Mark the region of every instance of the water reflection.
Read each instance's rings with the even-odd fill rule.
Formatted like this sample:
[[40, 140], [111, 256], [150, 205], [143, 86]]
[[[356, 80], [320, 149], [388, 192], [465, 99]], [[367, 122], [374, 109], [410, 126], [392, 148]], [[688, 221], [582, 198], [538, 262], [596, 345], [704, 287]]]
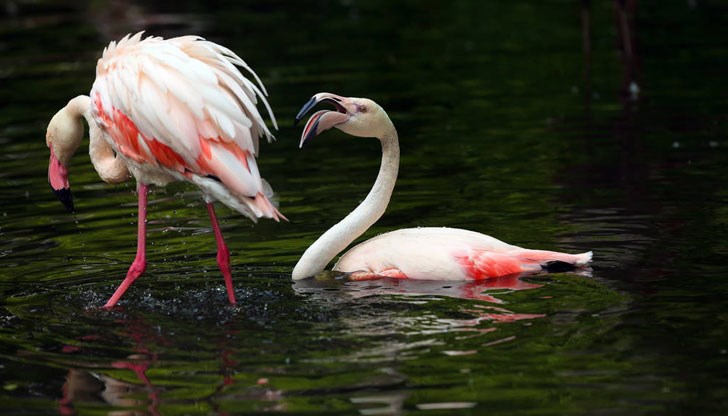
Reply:
[[[134, 353], [121, 360], [114, 360], [106, 364], [95, 363], [99, 368], [87, 369], [88, 363], [83, 362], [83, 356], [94, 356], [94, 344], [103, 345], [105, 337], [100, 334], [85, 335], [79, 340], [84, 346], [70, 344], [64, 345], [61, 351], [66, 354], [79, 357], [78, 367], [70, 368], [62, 390], [62, 397], [59, 402], [59, 410], [61, 414], [76, 414], [79, 407], [102, 403], [110, 406], [115, 409], [130, 409], [122, 411], [117, 410], [109, 411], [109, 415], [131, 415], [144, 414], [159, 415], [160, 394], [162, 390], [153, 384], [146, 372], [158, 362], [158, 355], [154, 350], [154, 345], [170, 344], [167, 340], [140, 318], [126, 320], [118, 318], [115, 323], [124, 328], [119, 336], [134, 341]], [[131, 371], [135, 378], [132, 382], [127, 377], [121, 378], [111, 369]], [[146, 413], [135, 409], [146, 408]], [[64, 358], [66, 362], [75, 360]]]
[[[347, 281], [344, 275], [329, 273], [314, 279], [303, 280], [293, 283], [296, 293], [308, 295], [312, 301], [338, 304], [340, 308], [359, 307], [352, 302], [366, 300], [381, 302], [383, 297], [391, 304], [402, 304], [426, 307], [447, 298], [475, 301], [457, 307], [457, 313], [461, 318], [444, 317], [433, 313], [421, 313], [412, 315], [382, 312], [372, 315], [356, 314], [352, 319], [341, 318], [348, 332], [370, 338], [372, 345], [366, 348], [361, 348], [343, 356], [316, 358], [312, 362], [325, 362], [340, 361], [381, 363], [399, 359], [415, 358], [437, 346], [445, 356], [475, 355], [479, 350], [470, 348], [463, 350], [454, 348], [466, 341], [498, 331], [493, 323], [506, 323], [543, 318], [545, 313], [518, 313], [504, 307], [505, 302], [497, 297], [518, 291], [541, 288], [543, 285], [523, 280], [528, 275], [513, 275], [479, 281], [459, 282], [443, 282], [388, 278], [366, 281]], [[515, 337], [503, 337], [482, 343], [482, 348], [515, 339]], [[440, 336], [458, 334], [452, 340]]]
[[[546, 313], [518, 313], [518, 302], [504, 300], [510, 293], [541, 290], [546, 282], [534, 283], [533, 277], [506, 276], [489, 281], [452, 283], [392, 280], [349, 282], [342, 280], [300, 281], [292, 284], [286, 279], [268, 293], [255, 291], [238, 293], [243, 307], [218, 307], [215, 303], [226, 295], [218, 289], [187, 288], [184, 303], [209, 305], [182, 311], [179, 299], [163, 299], [144, 291], [131, 295], [125, 307], [111, 312], [89, 307], [82, 316], [70, 316], [64, 325], [75, 326], [80, 319], [101, 320], [101, 325], [93, 332], [70, 331], [77, 334], [57, 348], [58, 353], [22, 353], [37, 362], [48, 362], [67, 369], [57, 406], [61, 414], [75, 414], [86, 409], [108, 406], [108, 414], [160, 414], [162, 405], [199, 406], [201, 402], [211, 414], [232, 414], [221, 404], [250, 402], [257, 410], [284, 411], [297, 408], [303, 399], [344, 395], [362, 415], [402, 414], [411, 395], [408, 387], [418, 382], [397, 363], [420, 360], [433, 354], [452, 361], [452, 371], [466, 374], [471, 366], [457, 362], [462, 357], [475, 357], [504, 343], [518, 342], [520, 328], [528, 328], [528, 322], [544, 318]], [[287, 345], [288, 338], [270, 343], [266, 340], [276, 332], [257, 326], [253, 333], [248, 326], [270, 311], [286, 317], [290, 325], [309, 327], [305, 337], [301, 331], [293, 344]], [[78, 299], [70, 295], [50, 302], [64, 302], [64, 306], [50, 306], [51, 310], [82, 304], [99, 294], [84, 294]], [[459, 408], [470, 402], [427, 402], [417, 404], [418, 409]], [[279, 355], [279, 348], [292, 348], [295, 356]], [[163, 320], [165, 315], [176, 315], [178, 322], [173, 325]], [[312, 325], [312, 315], [329, 316]], [[466, 302], [441, 307], [448, 299]], [[287, 288], [293, 289], [292, 296], [280, 294]], [[351, 366], [348, 370], [334, 370], [342, 365]], [[200, 323], [209, 329], [200, 333]], [[321, 345], [321, 336], [329, 340]], [[24, 307], [15, 310], [22, 315]]]
[[[185, 349], [184, 338], [163, 330], [157, 325], [149, 324], [144, 317], [130, 315], [113, 320], [121, 329], [115, 336], [123, 340], [131, 341], [133, 353], [122, 359], [84, 361], [88, 358], [103, 354], [109, 346], [110, 338], [107, 332], [80, 337], [77, 345], [72, 344], [64, 345], [61, 349], [62, 356], [53, 359], [65, 364], [71, 364], [62, 389], [62, 397], [59, 401], [59, 413], [64, 414], [75, 414], [82, 409], [103, 404], [109, 407], [108, 415], [162, 414], [159, 407], [165, 404], [188, 405], [201, 401], [206, 402], [215, 414], [226, 415], [230, 413], [219, 409], [221, 400], [257, 400], [267, 402], [278, 402], [281, 398], [280, 392], [267, 387], [268, 379], [258, 378], [254, 385], [241, 394], [231, 396], [228, 391], [236, 382], [239, 363], [235, 358], [236, 351], [233, 341], [238, 330], [226, 325], [217, 337], [211, 341], [212, 355], [203, 354], [205, 364], [189, 373], [184, 369], [189, 358], [183, 358]], [[187, 395], [184, 399], [176, 398], [180, 390], [185, 391], [190, 383], [196, 386], [194, 395]], [[282, 410], [281, 406], [275, 405], [270, 410]], [[201, 358], [197, 351], [194, 356]]]
[[364, 395], [353, 397], [349, 400], [358, 407], [359, 414], [366, 416], [383, 415], [388, 415], [395, 416], [403, 414], [405, 401], [410, 397], [410, 393], [403, 391], [398, 391], [381, 394]]
[[[63, 396], [59, 403], [59, 414], [64, 415], [74, 415], [78, 413], [77, 405], [101, 404], [110, 405], [116, 408], [137, 408], [148, 403], [135, 397], [146, 394], [150, 403], [147, 408], [148, 414], [159, 415], [156, 389], [147, 381], [144, 386], [129, 383], [87, 370], [79, 369], [70, 369], [63, 387]], [[132, 410], [126, 411], [113, 410], [108, 412], [109, 415], [133, 415], [146, 413]]]
[[363, 298], [372, 296], [397, 295], [412, 297], [413, 302], [430, 300], [430, 296], [472, 300], [479, 300], [494, 303], [503, 303], [491, 293], [503, 293], [538, 288], [542, 285], [525, 281], [523, 277], [534, 276], [526, 273], [511, 275], [477, 281], [455, 281], [451, 282], [388, 278], [360, 281], [348, 281], [344, 275], [333, 272], [324, 272], [315, 278], [297, 281], [293, 285], [295, 291], [302, 294], [318, 294], [325, 295], [334, 292], [340, 292], [352, 298]]

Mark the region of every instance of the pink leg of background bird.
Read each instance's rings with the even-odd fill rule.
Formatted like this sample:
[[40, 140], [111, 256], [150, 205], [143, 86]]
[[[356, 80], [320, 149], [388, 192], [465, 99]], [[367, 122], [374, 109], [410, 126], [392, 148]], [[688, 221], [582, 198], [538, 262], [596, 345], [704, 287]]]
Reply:
[[147, 203], [147, 197], [148, 185], [138, 182], [137, 190], [138, 194], [138, 232], [137, 251], [135, 259], [129, 269], [125, 278], [112, 296], [103, 307], [110, 308], [116, 304], [125, 292], [132, 284], [146, 269], [146, 225]]
[[231, 272], [229, 250], [223, 238], [214, 209], [213, 203], [207, 203], [207, 208], [215, 236], [218, 250], [217, 255], [217, 261], [220, 269], [224, 277], [229, 300], [231, 304], [236, 304], [236, 301], [234, 293]]

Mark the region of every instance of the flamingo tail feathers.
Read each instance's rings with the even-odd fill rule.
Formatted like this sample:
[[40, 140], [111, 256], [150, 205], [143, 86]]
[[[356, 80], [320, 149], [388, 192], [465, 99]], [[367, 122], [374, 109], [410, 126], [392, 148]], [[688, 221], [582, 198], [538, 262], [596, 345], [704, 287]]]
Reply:
[[546, 270], [554, 272], [561, 271], [572, 270], [575, 268], [582, 267], [589, 263], [592, 259], [593, 254], [591, 251], [578, 254], [570, 254], [558, 252], [542, 250], [522, 250], [514, 255], [523, 265], [537, 265]]
[[550, 251], [538, 250], [519, 249], [509, 252], [499, 253], [486, 250], [474, 250], [455, 256], [458, 262], [470, 278], [477, 280], [524, 272], [535, 272], [541, 270], [545, 270], [549, 272], [560, 272], [573, 270], [584, 266], [592, 260], [592, 252], [577, 254], [570, 254]]

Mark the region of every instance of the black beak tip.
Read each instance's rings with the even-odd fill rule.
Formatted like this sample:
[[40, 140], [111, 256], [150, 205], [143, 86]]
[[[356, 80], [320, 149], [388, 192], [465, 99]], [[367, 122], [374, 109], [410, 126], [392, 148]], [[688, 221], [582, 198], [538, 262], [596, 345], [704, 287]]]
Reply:
[[305, 103], [299, 111], [295, 118], [294, 125], [294, 127], [302, 120], [308, 111], [316, 105], [318, 101], [315, 96]]
[[67, 210], [67, 211], [72, 213], [75, 212], [71, 190], [67, 188], [58, 189], [58, 190], [54, 189], [54, 192], [59, 200], [61, 201]]

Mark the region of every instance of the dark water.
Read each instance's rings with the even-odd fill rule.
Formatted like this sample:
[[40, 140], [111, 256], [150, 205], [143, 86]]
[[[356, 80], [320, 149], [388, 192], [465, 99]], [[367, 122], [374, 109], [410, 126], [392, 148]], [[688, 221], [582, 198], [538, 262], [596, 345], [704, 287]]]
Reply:
[[[728, 408], [728, 283], [727, 134], [728, 4], [718, 1], [640, 2], [631, 19], [632, 56], [619, 51], [619, 17], [611, 2], [596, 2], [587, 10], [577, 1], [520, 2], [350, 1], [140, 2], [19, 2], [5, 1], [0, 28], [0, 195], [0, 406], [5, 414], [232, 414], [283, 413], [388, 415], [573, 414], [723, 414]], [[207, 215], [195, 189], [179, 184], [150, 195], [148, 270], [112, 312], [99, 309], [123, 277], [134, 256], [136, 201], [133, 184], [112, 186], [101, 183], [83, 151], [74, 158], [70, 175], [76, 198], [76, 215], [66, 213], [50, 191], [46, 179], [48, 152], [43, 139], [48, 119], [71, 97], [89, 92], [99, 54], [108, 41], [141, 29], [162, 36], [196, 33], [228, 46], [247, 60], [264, 80], [281, 126], [276, 143], [261, 146], [260, 169], [279, 194], [281, 209], [291, 223], [251, 222], [222, 206], [218, 210], [231, 251], [238, 306], [228, 307]], [[364, 198], [380, 162], [377, 143], [330, 132], [298, 151], [298, 131], [289, 122], [303, 103], [318, 90], [373, 98], [383, 105], [399, 129], [403, 155], [400, 178], [388, 212], [366, 236], [401, 227], [440, 225], [474, 229], [519, 245], [576, 252], [595, 251], [592, 273], [511, 277], [480, 283], [290, 281], [290, 271], [305, 247]]]

